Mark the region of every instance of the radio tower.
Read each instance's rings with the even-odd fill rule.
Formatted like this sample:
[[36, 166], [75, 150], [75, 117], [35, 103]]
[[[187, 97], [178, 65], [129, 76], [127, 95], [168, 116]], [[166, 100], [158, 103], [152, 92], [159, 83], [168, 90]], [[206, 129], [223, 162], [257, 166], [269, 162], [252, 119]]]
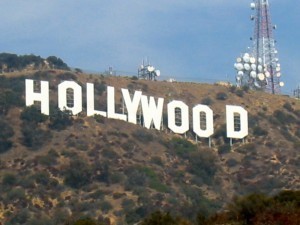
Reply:
[[264, 66], [265, 74], [270, 76], [266, 76], [265, 89], [273, 94], [280, 92], [280, 87], [283, 86], [283, 83], [280, 83], [280, 75], [281, 77], [280, 69], [281, 71], [279, 61], [277, 56], [278, 52], [275, 47], [276, 42], [273, 36], [273, 29], [276, 29], [276, 25], [272, 25], [271, 21], [271, 17], [269, 8], [269, 4], [268, 0], [256, 0], [256, 3], [252, 3], [251, 6], [252, 9], [256, 9], [256, 16], [254, 16], [255, 24], [254, 34], [253, 39], [253, 55], [257, 60], [261, 58]]
[[245, 53], [242, 57], [237, 59], [237, 62], [234, 67], [238, 70], [237, 81], [239, 85], [247, 85], [253, 88], [263, 89], [264, 91], [269, 92], [273, 94], [280, 93], [280, 88], [284, 86], [284, 82], [280, 82], [281, 70], [278, 57], [278, 52], [275, 46], [276, 42], [273, 36], [273, 32], [276, 28], [276, 25], [272, 25], [270, 12], [269, 7], [269, 0], [255, 0], [255, 2], [251, 3], [251, 9], [255, 11], [255, 15], [251, 15], [251, 20], [253, 20], [255, 24], [253, 37], [250, 38], [253, 42], [252, 51]]

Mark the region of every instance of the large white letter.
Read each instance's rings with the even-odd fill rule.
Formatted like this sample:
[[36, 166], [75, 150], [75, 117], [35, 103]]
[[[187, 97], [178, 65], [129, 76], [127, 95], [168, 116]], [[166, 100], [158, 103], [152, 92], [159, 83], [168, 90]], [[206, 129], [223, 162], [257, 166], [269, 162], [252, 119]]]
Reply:
[[[82, 111], [82, 89], [80, 85], [73, 81], [64, 81], [58, 85], [58, 105], [61, 111], [62, 110], [68, 110], [72, 111], [72, 115], [76, 115]], [[73, 91], [73, 107], [69, 107], [67, 103], [67, 89], [72, 89]]]
[[[213, 112], [208, 106], [199, 104], [193, 108], [193, 130], [199, 137], [203, 137], [207, 138], [211, 136], [214, 132], [213, 123]], [[201, 120], [201, 113], [204, 113], [205, 115], [205, 121], [202, 121]], [[201, 126], [201, 122], [203, 123], [204, 122], [205, 124], [205, 129], [202, 129]]]
[[160, 130], [161, 126], [162, 116], [164, 99], [162, 98], [158, 98], [158, 104], [156, 105], [154, 97], [150, 96], [150, 99], [148, 103], [148, 97], [143, 95], [142, 94], [141, 100], [142, 104], [142, 108], [144, 121], [144, 126], [149, 130], [153, 122], [155, 129]]
[[[227, 137], [230, 138], [242, 139], [248, 135], [248, 112], [243, 108], [239, 106], [226, 105], [226, 112], [227, 132]], [[237, 117], [236, 118], [239, 120], [235, 122], [234, 120], [235, 120], [235, 114], [239, 116]]]
[[129, 89], [121, 89], [123, 97], [126, 107], [128, 114], [128, 122], [135, 124], [136, 124], [136, 117], [137, 112], [140, 102], [142, 94], [142, 92], [140, 91], [135, 91], [132, 101], [128, 90]]
[[87, 112], [87, 116], [100, 115], [106, 117], [107, 115], [107, 113], [103, 111], [101, 111], [95, 110], [94, 101], [94, 84], [90, 83], [87, 83]]
[[41, 81], [41, 85], [40, 86], [41, 92], [39, 93], [34, 92], [34, 80], [27, 79], [25, 80], [26, 98], [26, 106], [30, 106], [34, 104], [34, 101], [40, 101], [41, 103], [41, 113], [46, 114], [44, 115], [49, 115], [49, 82], [47, 81]]
[[[175, 133], [182, 134], [186, 133], [189, 129], [189, 109], [187, 105], [181, 101], [173, 101], [168, 104], [168, 127]], [[181, 112], [181, 116], [180, 121], [181, 119], [181, 125], [179, 126], [176, 124], [175, 111], [176, 108], [179, 108]]]
[[107, 117], [110, 118], [115, 119], [122, 120], [126, 121], [127, 120], [127, 116], [122, 114], [115, 113], [115, 94], [114, 87], [108, 86], [107, 87]]

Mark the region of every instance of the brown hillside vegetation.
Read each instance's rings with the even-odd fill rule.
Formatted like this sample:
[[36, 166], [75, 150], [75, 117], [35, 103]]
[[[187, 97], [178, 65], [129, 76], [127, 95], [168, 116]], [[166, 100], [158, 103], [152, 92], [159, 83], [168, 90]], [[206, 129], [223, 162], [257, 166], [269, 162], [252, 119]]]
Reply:
[[[75, 73], [53, 69], [0, 75], [0, 224], [64, 224], [68, 218], [78, 218], [83, 215], [108, 224], [134, 224], [155, 211], [159, 210], [196, 221], [198, 212], [207, 217], [214, 213], [223, 211], [234, 196], [240, 196], [252, 193], [263, 193], [274, 195], [283, 190], [300, 190], [300, 101], [287, 96], [273, 95], [257, 91], [207, 84], [136, 80], [130, 77], [120, 77]], [[115, 87], [116, 111], [122, 112], [121, 88], [127, 88], [132, 92], [140, 89], [144, 95], [164, 98], [164, 129], [159, 131], [128, 123], [99, 116], [87, 117], [85, 109], [79, 116], [72, 116], [68, 111], [62, 112], [57, 109], [57, 85], [63, 80], [74, 80], [83, 87], [83, 108], [86, 104], [85, 89], [86, 82], [94, 83], [96, 109], [106, 111], [106, 85]], [[195, 104], [207, 104], [214, 112], [214, 132], [211, 149], [206, 138], [195, 140], [195, 134], [191, 131], [184, 136], [176, 135], [168, 130], [166, 118], [166, 104], [172, 100], [180, 100], [189, 105], [190, 111]], [[226, 105], [241, 105], [249, 112], [249, 136], [244, 140], [234, 140], [231, 148], [226, 137], [225, 116]], [[51, 113], [50, 117], [40, 114], [37, 107], [25, 107], [25, 78], [50, 81]]]

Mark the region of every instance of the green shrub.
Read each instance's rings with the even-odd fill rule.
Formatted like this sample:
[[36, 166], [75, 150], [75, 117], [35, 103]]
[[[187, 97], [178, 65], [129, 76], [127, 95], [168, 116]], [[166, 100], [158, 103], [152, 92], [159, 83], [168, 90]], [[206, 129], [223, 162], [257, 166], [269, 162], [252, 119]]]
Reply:
[[104, 82], [100, 82], [97, 80], [94, 84], [96, 94], [101, 96], [106, 90], [107, 86]]
[[226, 100], [228, 98], [227, 94], [223, 92], [219, 92], [218, 94], [217, 92], [216, 99], [219, 100]]
[[103, 200], [105, 195], [105, 192], [101, 190], [97, 190], [95, 191], [90, 194], [89, 193], [89, 198], [101, 200]]
[[[24, 104], [24, 102], [22, 98], [20, 98], [19, 93], [14, 92], [11, 90], [2, 90], [4, 91], [0, 91], [0, 115], [6, 115], [10, 109], [14, 106], [23, 106]], [[0, 81], [1, 83], [1, 79]]]
[[234, 167], [240, 163], [236, 160], [232, 158], [230, 160], [229, 158], [226, 162], [226, 165], [229, 167]]
[[129, 139], [127, 141], [122, 144], [121, 145], [122, 148], [127, 152], [133, 152], [131, 151], [137, 147], [137, 144], [133, 141], [135, 140]]
[[296, 123], [297, 121], [295, 117], [293, 115], [289, 114], [288, 114], [280, 110], [275, 110], [277, 111], [274, 111], [273, 115], [277, 120], [281, 124], [285, 125], [287, 124]]
[[197, 146], [193, 144], [189, 141], [185, 139], [176, 137], [174, 137], [169, 143], [168, 141], [168, 146], [169, 150], [174, 151], [174, 153], [180, 157], [185, 159], [189, 158], [189, 154], [197, 150]]
[[208, 105], [212, 105], [213, 104], [213, 100], [209, 97], [205, 97], [207, 98], [202, 99], [201, 104]]
[[24, 209], [22, 209], [15, 214], [9, 221], [8, 224], [24, 224], [29, 220], [30, 216], [30, 211], [26, 208]]
[[136, 138], [138, 140], [143, 143], [148, 143], [152, 141], [153, 141], [154, 137], [153, 136], [150, 132], [145, 129], [136, 129], [132, 134], [132, 136]]
[[285, 138], [287, 140], [291, 142], [297, 142], [297, 138], [292, 135], [287, 128], [284, 128], [280, 130], [280, 132]]
[[73, 123], [72, 112], [68, 110], [61, 111], [60, 109], [52, 109], [52, 110], [50, 113], [50, 121], [49, 126], [51, 129], [58, 130], [63, 130], [67, 128], [67, 127], [72, 125]]
[[218, 167], [216, 163], [217, 159], [215, 155], [209, 150], [205, 150], [207, 151], [199, 151], [193, 152], [189, 154], [189, 162], [188, 171], [202, 178], [205, 183], [210, 184], [214, 178], [214, 176], [218, 169]]
[[0, 140], [5, 140], [12, 137], [14, 134], [13, 128], [3, 119], [0, 118], [0, 130], [1, 128], [0, 136]]
[[233, 85], [229, 87], [229, 91], [232, 93], [236, 93], [235, 92], [237, 88], [237, 86]]
[[284, 108], [290, 112], [293, 112], [294, 110], [292, 106], [289, 102], [287, 102], [283, 105], [283, 109]]
[[151, 156], [151, 162], [157, 165], [162, 166], [163, 166], [163, 162], [161, 158], [162, 157], [157, 156], [153, 156], [152, 158]]
[[229, 210], [233, 217], [237, 218], [241, 221], [245, 221], [245, 224], [252, 224], [251, 222], [255, 215], [264, 210], [270, 203], [270, 202], [269, 198], [264, 195], [260, 194], [251, 194], [245, 197], [235, 198], [233, 202], [229, 206]]
[[50, 184], [51, 180], [51, 179], [48, 173], [44, 171], [40, 171], [42, 172], [37, 172], [32, 176], [36, 183], [39, 184], [40, 184], [44, 186], [48, 186]]
[[14, 186], [17, 182], [17, 177], [16, 175], [11, 173], [7, 173], [6, 175], [5, 173], [2, 179], [2, 184], [5, 185], [10, 186]]
[[5, 152], [9, 150], [13, 145], [12, 141], [9, 139], [14, 136], [14, 131], [13, 129], [4, 119], [0, 118], [0, 131], [1, 129], [0, 136], [0, 154]]
[[230, 152], [231, 150], [231, 146], [229, 144], [225, 144], [221, 146], [219, 146], [218, 151], [219, 154], [225, 154]]
[[134, 209], [135, 205], [135, 202], [131, 199], [129, 199], [125, 198], [122, 202], [122, 204], [121, 204], [124, 211], [127, 212], [132, 211], [130, 210]]
[[268, 131], [266, 130], [265, 130], [259, 126], [255, 126], [253, 129], [253, 135], [256, 136], [267, 136], [268, 135]]
[[102, 156], [110, 159], [117, 159], [119, 156], [114, 150], [105, 148], [106, 149], [103, 149], [102, 153], [101, 151]]
[[299, 139], [300, 137], [300, 128], [298, 128], [295, 133], [295, 134]]
[[113, 208], [111, 204], [107, 201], [102, 201], [100, 204], [100, 208], [103, 212], [107, 213], [108, 212]]
[[249, 128], [253, 128], [259, 125], [259, 120], [260, 120], [258, 116], [250, 114], [249, 113], [248, 120]]
[[244, 85], [242, 88], [243, 91], [248, 92], [250, 88], [248, 85]]
[[93, 168], [94, 179], [100, 182], [103, 182], [109, 185], [111, 181], [111, 173], [109, 164], [111, 164], [107, 161], [103, 161], [100, 163], [96, 163]]
[[[70, 69], [66, 63], [61, 59], [55, 56], [50, 56], [47, 58], [47, 62], [52, 66], [52, 68], [56, 69], [69, 70], [70, 70]], [[73, 74], [71, 73], [67, 73], [60, 75], [62, 80], [67, 80], [71, 78], [65, 74]]]
[[178, 225], [177, 221], [168, 213], [165, 213], [158, 211], [156, 212], [155, 212], [148, 217], [142, 221], [141, 225]]
[[76, 159], [71, 161], [69, 166], [66, 170], [64, 174], [65, 174], [65, 178], [64, 180], [65, 184], [73, 188], [80, 188], [88, 184], [91, 180], [92, 172], [90, 166], [84, 162], [85, 161], [78, 159]]
[[45, 122], [48, 118], [48, 116], [44, 114], [43, 115], [37, 107], [38, 106], [33, 105], [32, 106], [26, 107], [22, 112], [20, 116], [20, 118], [24, 121], [30, 122], [35, 124]]
[[236, 92], [236, 95], [242, 98], [244, 95], [244, 91], [240, 89], [239, 88]]
[[213, 135], [214, 138], [216, 139], [221, 138], [221, 141], [222, 139], [224, 143], [229, 143], [229, 139], [227, 137], [227, 130], [226, 125], [223, 125], [221, 126], [217, 129], [216, 130], [214, 134]]
[[22, 144], [25, 146], [33, 150], [37, 150], [41, 148], [48, 140], [52, 138], [50, 131], [47, 131], [40, 128], [34, 124], [30, 123], [24, 123], [21, 129], [22, 135], [23, 133]]
[[59, 157], [55, 154], [53, 154], [52, 155], [51, 150], [50, 150], [47, 155], [43, 155], [39, 156], [36, 158], [39, 164], [46, 166], [52, 166], [57, 164], [57, 157]]
[[170, 188], [166, 185], [161, 182], [158, 178], [153, 178], [155, 179], [151, 179], [149, 182], [149, 187], [152, 189], [157, 190], [155, 191], [166, 193], [170, 191]]
[[94, 115], [94, 119], [97, 120], [95, 121], [101, 124], [104, 124], [105, 122], [105, 117], [104, 117], [100, 115]]
[[75, 222], [68, 224], [65, 225], [97, 225], [97, 224], [93, 219], [89, 218], [83, 218], [85, 219], [80, 219], [75, 221]]
[[19, 188], [14, 188], [10, 190], [7, 194], [7, 199], [10, 201], [18, 201], [25, 200], [26, 198], [25, 191], [23, 189]]
[[121, 173], [115, 172], [110, 175], [110, 180], [112, 184], [121, 183], [124, 181], [124, 175]]
[[256, 145], [253, 143], [249, 143], [242, 145], [242, 146], [234, 150], [237, 152], [245, 154], [249, 152], [255, 152], [256, 150]]
[[146, 182], [147, 182], [147, 178], [145, 174], [137, 169], [131, 169], [126, 171], [127, 178], [127, 182], [126, 185], [128, 189], [131, 189], [136, 186], [145, 186]]

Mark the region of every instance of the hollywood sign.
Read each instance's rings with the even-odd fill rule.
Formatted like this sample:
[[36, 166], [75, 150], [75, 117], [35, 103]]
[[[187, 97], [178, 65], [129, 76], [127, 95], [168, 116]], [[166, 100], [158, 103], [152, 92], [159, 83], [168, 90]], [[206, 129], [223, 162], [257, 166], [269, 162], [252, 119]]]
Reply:
[[[135, 91], [132, 96], [127, 89], [121, 89], [123, 101], [127, 110], [127, 114], [121, 114], [116, 112], [115, 107], [115, 88], [111, 86], [107, 86], [107, 111], [95, 110], [94, 83], [86, 83], [86, 95], [87, 101], [86, 110], [87, 116], [91, 116], [98, 115], [109, 118], [126, 121], [133, 124], [137, 124], [137, 113], [140, 106], [142, 110], [143, 120], [143, 124], [148, 130], [152, 127], [158, 130], [162, 130], [162, 120], [165, 99], [161, 98], [154, 99], [156, 97], [143, 95], [141, 91]], [[60, 110], [70, 110], [74, 116], [81, 113], [83, 109], [82, 104], [82, 87], [74, 81], [63, 81], [58, 86], [58, 106]], [[227, 138], [242, 139], [248, 135], [248, 114], [246, 110], [240, 106], [226, 105], [226, 116]], [[183, 101], [173, 100], [167, 104], [168, 128], [173, 132], [179, 134], [183, 134], [190, 130], [189, 112], [190, 108]], [[201, 138], [208, 138], [212, 136], [214, 132], [213, 111], [208, 105], [199, 104], [192, 107], [192, 128], [194, 133]], [[25, 85], [26, 91], [26, 106], [31, 106], [37, 101], [41, 103], [41, 113], [49, 115], [49, 81], [40, 81], [40, 92], [34, 92], [34, 80], [26, 79]], [[72, 89], [73, 97], [73, 102], [72, 107], [68, 106], [67, 101], [67, 91]], [[176, 110], [180, 109], [181, 123], [176, 123]], [[235, 118], [238, 117], [238, 129], [236, 129]], [[205, 120], [199, 118], [204, 115]], [[205, 123], [205, 126], [201, 126], [201, 123]]]

